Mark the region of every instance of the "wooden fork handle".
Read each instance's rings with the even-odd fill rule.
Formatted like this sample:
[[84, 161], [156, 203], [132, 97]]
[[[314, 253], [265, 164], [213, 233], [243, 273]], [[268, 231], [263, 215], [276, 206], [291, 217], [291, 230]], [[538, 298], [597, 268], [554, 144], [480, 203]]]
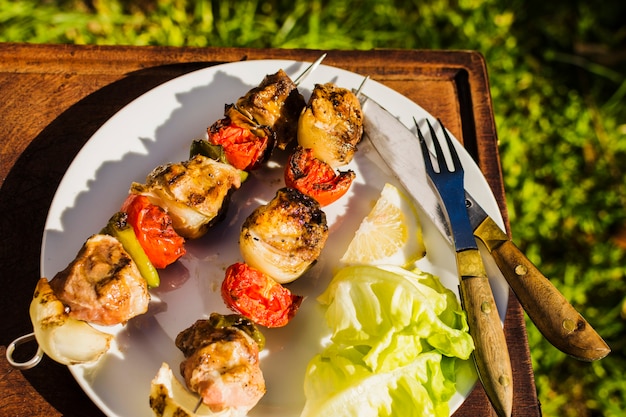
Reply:
[[480, 254], [477, 249], [470, 249], [457, 253], [457, 263], [460, 279], [460, 292], [462, 304], [468, 318], [469, 330], [475, 344], [475, 349], [473, 356], [478, 374], [482, 384], [498, 416], [503, 417], [509, 417], [512, 411], [513, 393], [513, 382], [510, 358], [502, 324]]

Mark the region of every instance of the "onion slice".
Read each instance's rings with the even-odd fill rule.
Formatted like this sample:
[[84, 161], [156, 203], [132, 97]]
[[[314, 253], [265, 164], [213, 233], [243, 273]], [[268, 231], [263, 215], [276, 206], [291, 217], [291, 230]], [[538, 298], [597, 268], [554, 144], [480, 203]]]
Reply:
[[39, 345], [46, 355], [57, 362], [66, 365], [70, 365], [97, 361], [109, 348], [113, 335], [97, 330], [86, 322], [72, 318], [65, 310], [65, 306], [56, 296], [52, 290], [46, 278], [41, 278], [37, 283], [29, 311], [34, 330], [35, 337]]

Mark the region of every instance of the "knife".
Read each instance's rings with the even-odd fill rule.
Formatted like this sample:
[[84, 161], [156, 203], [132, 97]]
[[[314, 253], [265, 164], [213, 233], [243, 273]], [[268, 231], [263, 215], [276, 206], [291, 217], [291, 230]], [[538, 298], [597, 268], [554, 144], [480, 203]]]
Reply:
[[[579, 360], [586, 361], [600, 360], [610, 353], [610, 348], [595, 330], [558, 290], [521, 251], [470, 194], [466, 191], [466, 205], [475, 237], [482, 241], [531, 320], [547, 340], [559, 350]], [[393, 115], [375, 101], [360, 92], [359, 96], [363, 105], [365, 134], [397, 178], [402, 182], [401, 173], [411, 172], [413, 181], [417, 181], [420, 188], [424, 190], [416, 201], [445, 238], [453, 245], [452, 234], [436, 195], [431, 191], [423, 166], [420, 145], [415, 134]]]

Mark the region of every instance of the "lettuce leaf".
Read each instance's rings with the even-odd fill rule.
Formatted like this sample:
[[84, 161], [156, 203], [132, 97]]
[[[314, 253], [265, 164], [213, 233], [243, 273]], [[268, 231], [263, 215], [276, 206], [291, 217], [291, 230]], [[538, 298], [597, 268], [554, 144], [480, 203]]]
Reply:
[[468, 359], [474, 348], [465, 316], [453, 292], [444, 287], [435, 276], [418, 270], [410, 271], [397, 267], [379, 267], [360, 265], [343, 268], [336, 274], [328, 288], [318, 299], [327, 308], [325, 316], [331, 331], [331, 344], [320, 354], [315, 356], [309, 364], [305, 378], [305, 393], [307, 400], [302, 416], [351, 416], [422, 415], [449, 416], [448, 402], [455, 392], [455, 358]]

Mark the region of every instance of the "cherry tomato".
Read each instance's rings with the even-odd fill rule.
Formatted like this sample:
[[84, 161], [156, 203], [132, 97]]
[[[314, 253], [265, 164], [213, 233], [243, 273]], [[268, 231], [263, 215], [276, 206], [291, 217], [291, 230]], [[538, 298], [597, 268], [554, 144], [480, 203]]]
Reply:
[[286, 325], [295, 314], [302, 301], [302, 297], [293, 294], [287, 289], [267, 275], [256, 269], [251, 267], [244, 263], [235, 263], [227, 269], [221, 289], [222, 298], [230, 309], [248, 318], [257, 324], [267, 327], [281, 327]]
[[339, 171], [335, 172], [331, 166], [323, 161], [314, 157], [312, 149], [298, 146], [290, 156], [285, 168], [285, 182], [288, 187], [295, 188], [304, 194], [308, 195], [318, 201], [321, 206], [325, 206], [330, 204], [338, 199], [346, 193], [355, 177], [355, 173], [350, 170], [343, 172]]
[[152, 264], [157, 268], [163, 268], [172, 263], [185, 254], [184, 242], [184, 238], [178, 235], [173, 228], [171, 219], [167, 213], [160, 207], [150, 203], [147, 197], [140, 195], [130, 194], [122, 206], [122, 211], [126, 212], [128, 217], [127, 221], [133, 228], [138, 240]]
[[252, 170], [259, 166], [265, 159], [268, 153], [268, 148], [270, 144], [270, 138], [267, 136], [257, 136], [250, 128], [233, 123], [228, 118], [218, 121], [208, 130], [209, 142], [214, 145], [222, 145], [227, 162], [240, 170]]

